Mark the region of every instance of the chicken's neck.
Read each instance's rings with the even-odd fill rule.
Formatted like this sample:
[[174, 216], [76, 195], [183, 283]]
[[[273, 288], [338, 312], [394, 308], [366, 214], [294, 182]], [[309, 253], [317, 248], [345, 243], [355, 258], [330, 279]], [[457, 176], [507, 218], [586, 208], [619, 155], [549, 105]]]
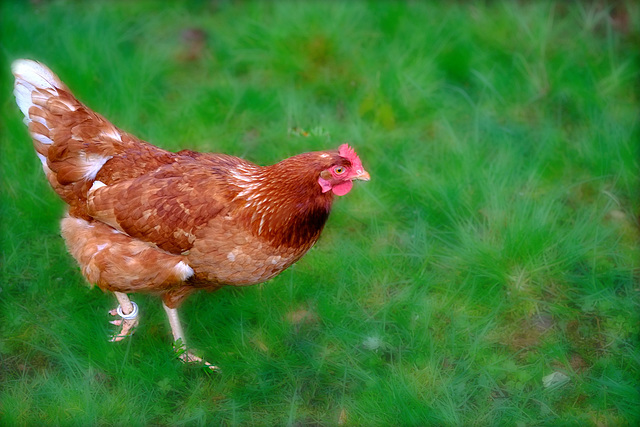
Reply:
[[284, 176], [270, 167], [264, 167], [258, 172], [237, 180], [236, 185], [242, 189], [235, 200], [239, 203], [240, 215], [255, 235], [265, 239], [275, 246], [297, 247], [312, 246], [317, 240], [329, 215], [334, 196], [330, 193], [322, 193], [316, 177], [308, 172], [295, 173], [295, 170], [289, 170]]

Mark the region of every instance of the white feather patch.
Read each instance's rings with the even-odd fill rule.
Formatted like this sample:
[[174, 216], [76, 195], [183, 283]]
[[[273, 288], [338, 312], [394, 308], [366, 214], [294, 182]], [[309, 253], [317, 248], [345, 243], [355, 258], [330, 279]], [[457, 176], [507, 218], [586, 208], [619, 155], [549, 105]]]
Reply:
[[[43, 118], [29, 115], [29, 110], [34, 104], [34, 97], [42, 101], [47, 99], [52, 95], [57, 95], [57, 88], [62, 87], [62, 84], [56, 76], [46, 67], [34, 61], [22, 59], [15, 61], [12, 65], [12, 71], [16, 78], [14, 90], [13, 92], [18, 106], [25, 117], [25, 125], [34, 120], [47, 126]], [[37, 91], [44, 91], [47, 93], [40, 93]]]
[[47, 68], [35, 61], [23, 59], [19, 59], [12, 63], [12, 72], [17, 78], [25, 81], [38, 88], [54, 89], [60, 87], [59, 81], [53, 73]]
[[103, 130], [101, 131], [101, 135], [105, 136], [105, 137], [113, 139], [117, 141], [122, 141], [120, 133], [118, 132], [113, 128], [109, 127], [108, 130]]
[[94, 181], [88, 192], [88, 194], [93, 192], [99, 188], [106, 186], [107, 185], [100, 181]]
[[112, 156], [89, 155], [85, 155], [85, 161], [83, 178], [87, 180], [93, 180], [96, 176], [100, 170], [108, 160], [112, 158]]
[[32, 115], [28, 118], [29, 122], [37, 122], [42, 124], [49, 129], [48, 125], [46, 121], [43, 117], [34, 115]]
[[53, 144], [53, 141], [49, 138], [41, 134], [33, 133], [31, 133], [32, 138], [37, 141], [47, 145], [49, 145]]
[[44, 169], [45, 165], [48, 169], [47, 161], [47, 158], [43, 155], [39, 153], [36, 152], [37, 155], [41, 162], [43, 166]]
[[175, 265], [174, 269], [179, 279], [183, 281], [194, 275], [194, 270], [187, 264], [183, 261], [180, 261]]
[[16, 103], [25, 117], [29, 117], [29, 108], [33, 105], [31, 95], [32, 90], [21, 84], [17, 81], [13, 92], [16, 99]]

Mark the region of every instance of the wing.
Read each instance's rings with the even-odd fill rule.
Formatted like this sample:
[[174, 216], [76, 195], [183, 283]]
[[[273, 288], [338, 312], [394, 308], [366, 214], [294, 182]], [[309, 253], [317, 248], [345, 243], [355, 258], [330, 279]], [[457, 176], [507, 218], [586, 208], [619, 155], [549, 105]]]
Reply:
[[186, 252], [192, 247], [197, 230], [229, 210], [236, 195], [240, 192], [240, 188], [230, 184], [223, 169], [185, 156], [178, 156], [173, 163], [165, 165], [150, 173], [109, 185], [97, 181], [89, 191], [87, 201], [88, 215], [133, 237], [153, 244], [169, 253], [178, 254]]

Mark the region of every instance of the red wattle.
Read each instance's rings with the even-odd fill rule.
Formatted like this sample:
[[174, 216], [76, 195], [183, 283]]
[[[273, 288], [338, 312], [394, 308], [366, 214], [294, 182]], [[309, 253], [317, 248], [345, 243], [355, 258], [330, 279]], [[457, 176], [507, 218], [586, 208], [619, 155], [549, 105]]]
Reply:
[[353, 185], [352, 181], [348, 180], [350, 181], [344, 181], [340, 183], [333, 186], [332, 189], [333, 193], [338, 196], [342, 196], [345, 195], [352, 189]]

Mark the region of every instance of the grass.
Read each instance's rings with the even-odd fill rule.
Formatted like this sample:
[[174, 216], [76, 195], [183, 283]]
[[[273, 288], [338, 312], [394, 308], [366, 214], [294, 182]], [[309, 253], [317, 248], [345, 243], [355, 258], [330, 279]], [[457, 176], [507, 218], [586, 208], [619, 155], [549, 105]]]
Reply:
[[[640, 213], [638, 148], [639, 8], [631, 3], [496, 2], [446, 5], [442, 2], [177, 2], [167, 6], [151, 2], [3, 2], [0, 11], [1, 53], [0, 57], [2, 260], [0, 303], [0, 425], [310, 425], [635, 425], [640, 420], [639, 277], [638, 217]], [[143, 316], [137, 335], [121, 344], [108, 344], [107, 311], [116, 303], [112, 296], [85, 286], [78, 269], [65, 250], [57, 226], [64, 207], [47, 185], [11, 94], [10, 62], [22, 56], [48, 63], [82, 100], [120, 127], [165, 148], [226, 152], [264, 164], [304, 151], [336, 147], [342, 141], [352, 142], [373, 178], [338, 201], [320, 242], [300, 263], [265, 285], [193, 295], [183, 306], [182, 315], [190, 342], [224, 370], [211, 376], [198, 368], [181, 365], [172, 355], [169, 329], [157, 297], [135, 295]]]

